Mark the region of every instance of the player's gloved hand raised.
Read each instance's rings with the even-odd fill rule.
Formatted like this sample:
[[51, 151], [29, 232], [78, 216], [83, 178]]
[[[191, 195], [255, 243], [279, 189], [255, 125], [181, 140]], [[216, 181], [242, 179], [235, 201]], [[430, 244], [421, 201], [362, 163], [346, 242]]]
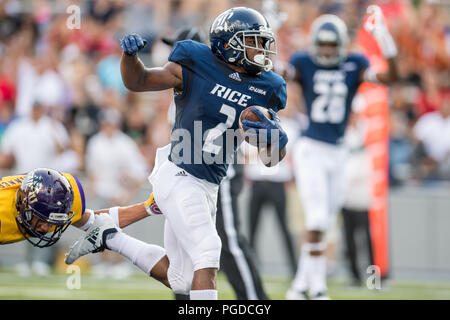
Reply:
[[398, 52], [394, 41], [388, 29], [387, 25], [380, 7], [376, 5], [370, 5], [367, 9], [367, 13], [369, 16], [364, 25], [364, 28], [372, 34], [377, 41], [383, 54], [385, 58], [392, 58], [396, 56]]
[[129, 35], [125, 35], [120, 41], [120, 44], [122, 49], [124, 53], [130, 56], [134, 56], [139, 51], [144, 48], [147, 42], [147, 41], [143, 39], [140, 35], [136, 34], [127, 34]]
[[[262, 121], [258, 122], [247, 120], [242, 120], [242, 126], [245, 131], [245, 135], [251, 139], [255, 139], [259, 144], [264, 143], [268, 145], [272, 144], [272, 130], [277, 130], [279, 134], [278, 137], [278, 149], [283, 149], [286, 145], [288, 141], [288, 136], [282, 128], [280, 124], [280, 120], [277, 115], [276, 112], [271, 109], [268, 110], [271, 115], [273, 120], [268, 119], [261, 111], [256, 108], [252, 108], [252, 110], [258, 117]], [[267, 134], [260, 134], [259, 129], [265, 129]]]

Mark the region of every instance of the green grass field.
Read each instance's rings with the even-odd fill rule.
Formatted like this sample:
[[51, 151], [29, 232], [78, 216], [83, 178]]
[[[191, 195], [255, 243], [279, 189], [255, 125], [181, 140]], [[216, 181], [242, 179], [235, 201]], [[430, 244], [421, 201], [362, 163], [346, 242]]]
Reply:
[[[99, 279], [88, 275], [81, 275], [81, 289], [68, 289], [66, 283], [71, 275], [65, 274], [53, 274], [47, 277], [19, 277], [16, 273], [6, 270], [0, 270], [0, 299], [62, 299], [66, 300], [87, 299], [110, 300], [161, 300], [174, 299], [171, 291], [156, 281], [139, 274], [134, 274], [129, 278], [125, 280]], [[365, 288], [353, 288], [340, 281], [329, 281], [329, 294], [331, 298], [340, 300], [359, 299], [450, 299], [450, 283], [397, 282], [391, 281], [387, 287], [380, 290], [369, 290]], [[290, 283], [289, 279], [266, 278], [264, 280], [264, 285], [269, 295], [270, 299], [283, 300]], [[234, 294], [224, 275], [219, 273], [218, 281], [219, 299], [235, 299]]]

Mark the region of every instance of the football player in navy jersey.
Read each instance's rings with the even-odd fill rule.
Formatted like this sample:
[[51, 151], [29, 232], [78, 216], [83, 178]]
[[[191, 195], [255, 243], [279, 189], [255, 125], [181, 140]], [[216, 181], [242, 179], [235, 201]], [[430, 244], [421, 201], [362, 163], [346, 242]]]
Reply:
[[296, 177], [298, 190], [303, 204], [307, 234], [306, 241], [303, 245], [296, 276], [287, 295], [287, 299], [328, 299], [326, 281], [326, 258], [324, 254], [326, 244], [323, 238], [325, 232], [333, 221], [342, 204], [344, 188], [342, 176], [346, 153], [342, 140], [351, 110], [352, 101], [360, 84], [364, 81], [387, 84], [397, 81], [397, 72], [395, 60], [397, 52], [395, 44], [385, 24], [380, 8], [376, 6], [369, 6], [368, 11], [371, 24], [366, 26], [376, 39], [388, 63], [388, 71], [384, 73], [377, 73], [369, 67], [369, 62], [362, 54], [347, 53], [348, 36], [345, 23], [335, 15], [322, 15], [313, 22], [310, 35], [309, 52], [296, 53], [290, 58], [291, 78], [299, 83], [302, 88], [309, 124], [295, 148]]
[[[240, 155], [235, 155], [235, 162], [229, 165], [227, 172], [227, 176], [223, 179], [219, 188], [217, 204], [216, 221], [216, 226], [218, 234], [221, 239], [222, 246], [220, 260], [220, 265], [235, 293], [237, 300], [266, 300], [268, 299], [263, 287], [262, 280], [250, 246], [247, 240], [240, 231], [240, 217], [238, 201], [244, 183], [243, 164], [237, 163]], [[183, 27], [178, 30], [173, 39], [167, 38], [162, 38], [162, 41], [173, 48], [176, 42], [190, 39], [202, 43], [206, 43], [206, 38], [201, 30], [195, 27]], [[170, 105], [168, 115], [169, 122], [172, 126], [175, 121], [176, 107], [174, 102]], [[176, 293], [175, 298], [178, 300], [185, 300], [190, 297]]]
[[[74, 244], [66, 260], [68, 264], [85, 254], [107, 248], [120, 253], [128, 258], [142, 270], [171, 288], [175, 293], [189, 294], [191, 299], [217, 299], [216, 278], [221, 250], [221, 241], [215, 226], [216, 202], [220, 182], [226, 176], [227, 168], [243, 138], [239, 132], [239, 116], [245, 108], [258, 105], [268, 108], [272, 119], [267, 119], [259, 109], [254, 110], [261, 120], [257, 122], [246, 120], [242, 121], [242, 126], [250, 139], [258, 138], [261, 160], [268, 166], [274, 165], [283, 159], [288, 138], [280, 126], [276, 111], [284, 108], [286, 101], [286, 85], [283, 79], [271, 71], [272, 66], [271, 55], [276, 54], [275, 38], [266, 19], [256, 10], [243, 7], [236, 7], [225, 11], [213, 21], [210, 31], [210, 47], [190, 40], [176, 42], [165, 66], [157, 68], [146, 68], [136, 53], [145, 46], [143, 39], [137, 34], [126, 35], [121, 41], [122, 50], [121, 71], [123, 82], [128, 89], [134, 91], [150, 91], [175, 89], [176, 115], [171, 137], [171, 144], [157, 150], [155, 166], [149, 179], [153, 187], [154, 198], [165, 217], [164, 248], [146, 244], [123, 233], [107, 215], [102, 216], [86, 235]], [[161, 258], [161, 249], [166, 252]]]

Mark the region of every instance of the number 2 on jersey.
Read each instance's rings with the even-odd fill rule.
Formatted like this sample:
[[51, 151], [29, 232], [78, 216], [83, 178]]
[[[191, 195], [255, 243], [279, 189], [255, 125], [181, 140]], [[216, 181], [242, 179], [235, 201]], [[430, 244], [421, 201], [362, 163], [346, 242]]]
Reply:
[[327, 82], [317, 82], [314, 86], [314, 92], [318, 95], [312, 104], [311, 115], [312, 121], [320, 123], [339, 123], [343, 121], [345, 114], [345, 105], [348, 90], [346, 85], [342, 82], [337, 82], [330, 84]]
[[220, 153], [222, 147], [214, 144], [214, 141], [226, 131], [226, 129], [230, 128], [233, 124], [236, 117], [236, 109], [226, 104], [222, 104], [222, 106], [219, 112], [227, 116], [225, 123], [220, 123], [213, 128], [209, 130], [204, 143], [203, 147], [203, 151], [211, 153], [216, 154]]

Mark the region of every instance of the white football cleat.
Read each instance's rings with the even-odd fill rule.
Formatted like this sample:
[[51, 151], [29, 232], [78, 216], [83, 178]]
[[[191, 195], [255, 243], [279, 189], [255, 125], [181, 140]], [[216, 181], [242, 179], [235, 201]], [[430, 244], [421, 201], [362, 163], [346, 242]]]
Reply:
[[298, 291], [291, 289], [289, 289], [286, 294], [286, 300], [309, 300], [308, 296], [306, 292], [307, 291]]
[[115, 233], [119, 231], [113, 220], [110, 215], [106, 213], [98, 214], [93, 224], [88, 231], [71, 246], [70, 251], [66, 254], [65, 263], [70, 265], [74, 262], [79, 258], [89, 253], [94, 253], [103, 251], [106, 247], [106, 236], [110, 234]]

